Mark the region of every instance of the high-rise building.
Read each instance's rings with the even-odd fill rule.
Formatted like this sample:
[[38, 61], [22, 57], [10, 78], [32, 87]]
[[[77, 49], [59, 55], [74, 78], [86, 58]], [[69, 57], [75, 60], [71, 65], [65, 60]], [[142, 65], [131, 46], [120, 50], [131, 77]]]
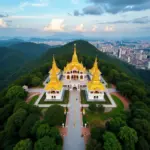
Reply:
[[147, 67], [149, 70], [150, 68], [150, 62], [149, 60]]
[[122, 49], [120, 48], [119, 47], [118, 53], [118, 57], [121, 58], [122, 53]]

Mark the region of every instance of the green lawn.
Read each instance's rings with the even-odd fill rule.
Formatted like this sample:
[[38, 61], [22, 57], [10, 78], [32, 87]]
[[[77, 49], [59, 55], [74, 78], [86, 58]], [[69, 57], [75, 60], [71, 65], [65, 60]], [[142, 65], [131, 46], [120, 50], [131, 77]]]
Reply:
[[46, 97], [46, 94], [44, 94], [39, 103], [40, 104], [68, 104], [69, 100], [69, 91], [67, 90], [63, 91], [66, 92], [64, 94], [63, 101], [58, 102], [60, 101], [55, 101], [55, 98], [54, 101], [45, 101]]
[[81, 103], [84, 104], [89, 104], [93, 103], [100, 104], [110, 104], [110, 102], [106, 94], [104, 94], [104, 97], [105, 101], [103, 102], [97, 102], [99, 101], [92, 102], [88, 102], [86, 99], [86, 92], [85, 94], [86, 91], [85, 90], [81, 90], [80, 94], [81, 98]]
[[92, 112], [87, 109], [86, 112], [86, 121], [90, 123], [92, 120], [103, 120], [104, 121], [105, 120], [113, 117], [120, 113], [120, 112], [124, 110], [124, 106], [120, 99], [117, 97], [113, 95], [112, 96], [112, 97], [117, 105], [116, 109], [115, 107], [111, 112], [104, 113]]
[[34, 105], [35, 101], [38, 99], [39, 95], [34, 95], [36, 96], [33, 96], [29, 103], [30, 105]]

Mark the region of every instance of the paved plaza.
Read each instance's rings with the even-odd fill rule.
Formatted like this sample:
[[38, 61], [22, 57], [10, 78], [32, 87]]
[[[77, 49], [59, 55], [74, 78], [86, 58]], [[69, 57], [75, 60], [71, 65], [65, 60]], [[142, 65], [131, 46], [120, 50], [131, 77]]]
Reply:
[[64, 150], [85, 150], [85, 146], [84, 139], [81, 135], [82, 134], [81, 129], [82, 122], [81, 118], [80, 105], [80, 95], [79, 91], [77, 91], [73, 90], [75, 91], [70, 91], [70, 95], [69, 102], [70, 104], [68, 118], [69, 116], [68, 125], [68, 132], [67, 136], [64, 137]]

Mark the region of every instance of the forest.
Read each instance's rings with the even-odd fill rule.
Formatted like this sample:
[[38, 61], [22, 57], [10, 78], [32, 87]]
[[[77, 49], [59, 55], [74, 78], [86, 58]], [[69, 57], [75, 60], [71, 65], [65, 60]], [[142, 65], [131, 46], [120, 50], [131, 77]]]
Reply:
[[[16, 150], [24, 149], [29, 150], [35, 149], [36, 150], [43, 150], [47, 149], [52, 150], [62, 149], [63, 142], [61, 137], [59, 133], [58, 127], [64, 119], [64, 111], [62, 107], [57, 105], [54, 105], [48, 108], [47, 112], [33, 105], [27, 104], [25, 101], [27, 94], [22, 88], [23, 85], [27, 85], [32, 87], [41, 86], [44, 79], [47, 77], [49, 69], [51, 68], [51, 59], [40, 59], [40, 65], [36, 68], [20, 77], [12, 83], [0, 93], [0, 149], [11, 150], [11, 149]], [[111, 83], [116, 85], [117, 89], [126, 97], [130, 100], [130, 107], [129, 111], [123, 111], [118, 115], [106, 121], [105, 127], [98, 127], [96, 126], [91, 128], [91, 137], [88, 142], [87, 146], [87, 150], [149, 150], [150, 148], [150, 86], [140, 79], [125, 71], [110, 61], [99, 58], [98, 61], [99, 67], [103, 75], [107, 82]], [[61, 54], [59, 55], [55, 54], [56, 60], [59, 68], [62, 70], [71, 57], [71, 51], [70, 54]], [[88, 55], [84, 55], [83, 53], [79, 53], [79, 59], [83, 64], [86, 68], [90, 69], [92, 67], [95, 57]], [[48, 55], [46, 56], [52, 58], [52, 56]]]

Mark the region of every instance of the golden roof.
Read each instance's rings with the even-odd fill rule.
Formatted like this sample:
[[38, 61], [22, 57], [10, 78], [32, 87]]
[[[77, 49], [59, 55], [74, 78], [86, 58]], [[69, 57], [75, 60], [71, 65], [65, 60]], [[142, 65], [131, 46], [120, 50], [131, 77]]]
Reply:
[[74, 52], [72, 58], [72, 60], [69, 64], [68, 62], [65, 68], [64, 66], [64, 72], [70, 71], [75, 68], [80, 71], [81, 71], [85, 72], [86, 70], [82, 63], [79, 63], [78, 58], [76, 52], [76, 44], [74, 44]]
[[99, 78], [99, 74], [98, 70], [96, 70], [93, 75], [93, 77], [91, 81], [89, 81], [87, 87], [89, 88], [87, 89], [91, 91], [94, 90], [95, 91], [96, 90], [100, 90], [104, 91], [105, 89], [103, 85], [100, 81]]
[[96, 56], [94, 64], [92, 68], [92, 69], [89, 70], [92, 75], [93, 75], [96, 70], [100, 76], [101, 73], [98, 67], [97, 57]]
[[57, 66], [54, 56], [53, 54], [53, 58], [52, 67], [50, 71], [49, 70], [50, 75], [53, 69], [54, 69], [57, 75], [60, 71], [60, 70]]
[[53, 90], [61, 90], [63, 86], [63, 83], [62, 82], [58, 80], [56, 72], [54, 68], [51, 69], [50, 82], [46, 85], [45, 89], [46, 91]]

